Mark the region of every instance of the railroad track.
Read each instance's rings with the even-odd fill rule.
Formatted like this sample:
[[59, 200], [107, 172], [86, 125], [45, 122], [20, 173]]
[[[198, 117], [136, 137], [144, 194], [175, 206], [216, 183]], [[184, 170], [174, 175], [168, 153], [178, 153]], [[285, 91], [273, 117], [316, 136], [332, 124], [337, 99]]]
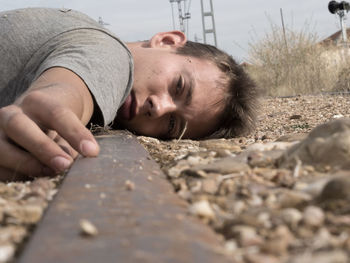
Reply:
[[18, 257], [18, 262], [28, 263], [53, 262], [193, 262], [232, 262], [222, 253], [221, 244], [222, 240], [208, 227], [192, 216], [187, 215], [187, 203], [179, 198], [174, 192], [172, 187], [155, 162], [151, 159], [146, 151], [137, 141], [135, 137], [127, 133], [121, 133], [117, 135], [98, 136], [97, 139], [101, 147], [101, 154], [96, 158], [82, 158], [77, 160], [69, 172], [61, 185], [58, 193], [47, 209], [44, 216]]

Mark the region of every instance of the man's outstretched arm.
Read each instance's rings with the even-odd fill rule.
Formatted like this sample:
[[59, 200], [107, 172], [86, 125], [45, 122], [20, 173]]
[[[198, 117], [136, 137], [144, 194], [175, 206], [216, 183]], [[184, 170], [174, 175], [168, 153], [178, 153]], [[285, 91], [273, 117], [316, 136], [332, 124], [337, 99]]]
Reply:
[[84, 82], [75, 74], [71, 71], [63, 68], [56, 67], [45, 71], [15, 103], [0, 109], [0, 179], [13, 178], [14, 175], [28, 175], [32, 176], [45, 175], [51, 172], [60, 172], [66, 170], [72, 163], [78, 152], [85, 156], [92, 157], [98, 154], [99, 148], [93, 136], [85, 126], [89, 121], [93, 112], [93, 99]]

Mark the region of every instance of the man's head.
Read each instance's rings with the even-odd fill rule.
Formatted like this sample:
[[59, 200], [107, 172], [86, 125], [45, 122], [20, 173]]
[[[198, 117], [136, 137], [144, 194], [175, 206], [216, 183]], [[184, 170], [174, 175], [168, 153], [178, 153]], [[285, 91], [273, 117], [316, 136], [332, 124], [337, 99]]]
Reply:
[[255, 117], [256, 95], [256, 87], [243, 71], [230, 56], [214, 47], [187, 41], [183, 33], [178, 31], [158, 33], [149, 41], [132, 43], [128, 44], [134, 59], [134, 82], [132, 92], [118, 112], [117, 122], [126, 128], [139, 134], [162, 138], [178, 138], [186, 126], [184, 138], [200, 138], [209, 136], [222, 137], [230, 137], [240, 134], [253, 126]]

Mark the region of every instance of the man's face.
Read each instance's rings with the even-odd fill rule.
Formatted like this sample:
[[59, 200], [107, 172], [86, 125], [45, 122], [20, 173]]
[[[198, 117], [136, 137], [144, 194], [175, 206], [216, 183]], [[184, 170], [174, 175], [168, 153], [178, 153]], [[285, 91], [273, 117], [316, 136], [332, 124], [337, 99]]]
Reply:
[[223, 110], [223, 103], [224, 91], [222, 86], [218, 83], [222, 74], [214, 64], [206, 60], [175, 54], [173, 50], [159, 47], [146, 49], [134, 57], [135, 64], [134, 73], [134, 81], [132, 92], [118, 111], [117, 120], [124, 127], [139, 134], [149, 136], [161, 138], [179, 138], [187, 121], [187, 127], [184, 138], [196, 138], [207, 136], [217, 128], [219, 116]]

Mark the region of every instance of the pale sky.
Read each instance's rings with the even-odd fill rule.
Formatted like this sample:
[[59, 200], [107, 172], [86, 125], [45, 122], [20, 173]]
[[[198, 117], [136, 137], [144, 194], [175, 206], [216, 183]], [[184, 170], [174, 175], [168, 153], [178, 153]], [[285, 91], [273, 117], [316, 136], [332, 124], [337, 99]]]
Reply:
[[[338, 17], [329, 13], [328, 8], [329, 0], [246, 0], [213, 0], [213, 5], [218, 47], [224, 50], [240, 61], [246, 60], [250, 43], [262, 37], [270, 28], [270, 21], [276, 24], [281, 25], [280, 7], [283, 11], [285, 24], [289, 27], [298, 30], [302, 29], [306, 24], [317, 33], [321, 40], [340, 29]], [[149, 39], [156, 32], [173, 30], [172, 10], [170, 0], [41, 0], [0, 0], [0, 11], [28, 7], [46, 7], [69, 8], [83, 12], [96, 20], [101, 16], [108, 25], [107, 27], [125, 42]], [[203, 39], [200, 0], [186, 0], [191, 3], [189, 11], [191, 15], [189, 22], [188, 39], [194, 40], [195, 34], [199, 39]], [[177, 4], [174, 2], [175, 28], [179, 30], [177, 12]], [[209, 0], [203, 0], [206, 6]]]

